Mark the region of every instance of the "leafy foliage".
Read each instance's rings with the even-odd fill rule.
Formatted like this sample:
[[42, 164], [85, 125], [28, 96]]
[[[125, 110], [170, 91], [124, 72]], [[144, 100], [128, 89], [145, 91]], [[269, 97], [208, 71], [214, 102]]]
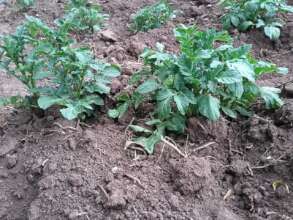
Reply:
[[179, 133], [183, 132], [185, 128], [185, 119], [193, 115], [201, 115], [210, 120], [214, 121], [218, 119], [222, 113], [232, 118], [236, 118], [238, 114], [246, 115], [250, 113], [249, 106], [259, 98], [264, 100], [267, 108], [275, 108], [281, 106], [282, 102], [278, 95], [280, 91], [275, 88], [265, 87], [261, 87], [256, 84], [256, 80], [264, 73], [283, 72], [287, 70], [283, 68], [278, 68], [273, 64], [267, 62], [255, 60], [250, 54], [251, 45], [244, 45], [238, 48], [232, 47], [232, 40], [226, 32], [217, 32], [214, 30], [200, 31], [194, 27], [182, 26], [174, 30], [176, 38], [180, 44], [180, 55], [171, 54], [164, 51], [164, 46], [157, 43], [157, 50], [146, 49], [141, 56], [145, 65], [143, 70], [133, 75], [131, 82], [135, 89], [132, 95], [123, 94], [118, 97], [118, 101], [122, 103], [118, 108], [110, 111], [110, 116], [121, 117], [127, 110], [128, 105], [136, 108], [143, 102], [150, 102], [155, 103], [155, 110], [150, 115], [156, 119], [146, 124], [156, 127], [151, 134], [147, 133], [148, 137], [138, 139], [140, 145], [144, 144], [146, 150], [151, 154], [153, 150], [154, 144], [158, 142], [167, 130]]
[[166, 0], [160, 0], [159, 2], [150, 6], [148, 6], [140, 10], [133, 16], [132, 21], [131, 30], [138, 32], [139, 31], [143, 31], [145, 32], [151, 29], [159, 28], [159, 27], [167, 22], [167, 21], [175, 16], [174, 12], [171, 7]]
[[16, 0], [16, 4], [19, 9], [22, 10], [26, 10], [33, 6], [35, 2], [35, 0]]
[[222, 21], [223, 21], [224, 28], [228, 29], [234, 26], [241, 31], [245, 31], [251, 28], [260, 28], [264, 30], [264, 34], [272, 40], [277, 40], [280, 36], [280, 30], [284, 24], [283, 20], [277, 17], [278, 13], [293, 13], [293, 6], [287, 5], [285, 0], [224, 0], [220, 3], [229, 11], [223, 17]]
[[76, 31], [80, 32], [85, 31], [92, 31], [92, 32], [100, 30], [103, 24], [103, 23], [108, 17], [107, 15], [102, 13], [101, 11], [101, 7], [99, 5], [95, 4], [91, 4], [86, 0], [71, 0], [71, 1], [67, 6], [66, 13], [63, 19], [61, 19], [57, 21], [61, 26], [66, 27], [70, 30], [72, 31]]
[[[1, 49], [1, 67], [5, 69], [7, 73], [15, 77], [25, 85], [31, 95], [30, 102], [24, 102], [24, 104], [45, 109], [53, 105], [57, 105], [62, 106], [61, 112], [64, 117], [70, 120], [93, 112], [93, 106], [103, 105], [103, 100], [101, 95], [109, 93], [110, 89], [107, 85], [110, 83], [111, 78], [119, 75], [119, 67], [105, 63], [94, 59], [89, 49], [76, 47], [73, 40], [69, 36], [65, 28], [52, 29], [46, 25], [39, 19], [32, 17], [27, 17], [25, 24], [17, 29], [16, 33], [2, 38]], [[2, 105], [7, 104], [14, 104], [20, 101], [18, 99], [13, 102], [1, 99]], [[45, 81], [46, 85], [40, 86], [40, 80]]]

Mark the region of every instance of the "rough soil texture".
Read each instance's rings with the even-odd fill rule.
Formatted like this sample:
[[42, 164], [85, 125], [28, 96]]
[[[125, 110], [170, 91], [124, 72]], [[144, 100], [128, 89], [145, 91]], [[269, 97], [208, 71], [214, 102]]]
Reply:
[[[247, 219], [268, 220], [293, 219], [293, 126], [293, 100], [285, 98], [286, 105], [275, 112], [259, 111], [253, 118], [232, 121], [222, 118], [218, 123], [209, 123], [197, 118], [191, 118], [188, 123], [189, 139], [178, 137], [176, 141], [189, 156], [185, 159], [170, 148], [158, 146], [154, 155], [150, 156], [124, 149], [126, 139], [125, 132], [127, 122], [114, 122], [103, 116], [97, 121], [86, 124], [79, 124], [60, 119], [54, 110], [47, 112], [44, 118], [39, 118], [27, 111], [10, 108], [0, 108], [0, 220], [47, 220], [144, 219], [243, 220]], [[130, 74], [141, 67], [138, 57], [145, 46], [153, 48], [156, 42], [164, 43], [169, 51], [178, 52], [178, 47], [171, 30], [179, 23], [196, 24], [203, 29], [210, 27], [221, 28], [219, 21], [221, 11], [214, 1], [206, 0], [202, 1], [172, 0], [173, 7], [182, 12], [175, 19], [162, 28], [134, 35], [128, 31], [129, 17], [141, 7], [156, 2], [152, 0], [101, 0], [97, 1], [111, 16], [104, 32], [91, 35], [76, 36], [83, 43], [90, 44], [97, 57], [106, 59], [111, 62], [120, 64], [123, 68], [123, 75], [112, 83], [112, 92], [116, 93], [125, 87]], [[243, 34], [235, 33], [236, 44], [247, 43], [253, 44], [253, 53], [259, 58], [272, 61], [280, 66], [287, 66], [291, 73], [283, 76], [269, 75], [260, 80], [260, 84], [280, 86], [293, 79], [293, 17], [290, 16], [280, 41], [273, 45], [258, 30]], [[23, 21], [24, 15], [13, 8], [9, 1], [0, 1], [0, 34], [10, 33]], [[38, 16], [50, 24], [63, 13], [64, 1], [51, 1], [39, 0], [35, 8], [29, 10], [27, 14]], [[15, 80], [0, 72], [0, 96], [6, 96], [25, 93], [25, 89]]]

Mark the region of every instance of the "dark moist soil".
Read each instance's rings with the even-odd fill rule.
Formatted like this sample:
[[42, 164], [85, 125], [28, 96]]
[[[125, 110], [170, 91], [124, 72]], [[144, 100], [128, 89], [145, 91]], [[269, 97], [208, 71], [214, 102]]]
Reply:
[[[60, 118], [54, 109], [50, 111], [41, 119], [27, 111], [14, 109], [10, 107], [0, 109], [0, 220], [7, 220], [60, 220], [67, 219], [78, 220], [113, 219], [179, 219], [212, 220], [269, 219], [273, 220], [286, 219], [293, 219], [293, 144], [293, 99], [284, 98], [286, 105], [275, 112], [259, 111], [253, 118], [230, 121], [223, 118], [216, 123], [210, 123], [198, 118], [191, 118], [188, 123], [188, 137], [180, 137], [175, 140], [180, 146], [180, 150], [189, 155], [185, 159], [168, 146], [159, 145], [153, 155], [148, 156], [137, 150], [125, 149], [125, 143], [130, 135], [126, 128], [128, 121], [113, 122], [103, 115], [97, 120], [86, 124], [66, 121]], [[98, 58], [102, 58], [122, 66], [123, 74], [118, 80], [114, 80], [112, 86], [113, 94], [124, 88], [130, 75], [141, 66], [138, 56], [145, 46], [153, 48], [156, 42], [164, 43], [168, 51], [177, 52], [178, 48], [171, 30], [179, 23], [190, 24], [196, 23], [201, 29], [212, 27], [219, 29], [222, 25], [218, 22], [222, 12], [214, 1], [203, 1], [171, 0], [172, 4], [178, 11], [178, 17], [161, 28], [144, 33], [133, 34], [128, 31], [129, 17], [141, 7], [156, 2], [152, 0], [105, 0], [98, 1], [111, 16], [106, 27], [106, 32], [76, 36], [82, 43], [90, 45]], [[289, 74], [283, 76], [269, 75], [260, 80], [260, 84], [278, 86], [282, 88], [283, 84], [293, 79], [293, 49], [293, 17], [287, 17], [288, 25], [284, 28], [281, 40], [272, 45], [258, 30], [243, 34], [232, 32], [236, 40], [235, 44], [252, 43], [255, 57], [274, 62], [280, 66], [287, 66], [290, 70]], [[25, 14], [16, 11], [9, 1], [0, 1], [0, 34], [12, 33], [17, 26], [23, 22]], [[35, 8], [29, 10], [26, 14], [38, 16], [53, 26], [53, 20], [63, 15], [64, 1], [38, 0]], [[0, 96], [6, 96], [25, 93], [25, 89], [15, 80], [0, 72]]]

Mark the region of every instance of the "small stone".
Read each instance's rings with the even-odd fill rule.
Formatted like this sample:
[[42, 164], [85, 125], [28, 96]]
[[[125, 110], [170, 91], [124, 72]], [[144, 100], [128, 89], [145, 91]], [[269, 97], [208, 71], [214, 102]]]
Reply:
[[119, 92], [123, 87], [122, 83], [116, 78], [112, 80], [111, 87], [111, 92], [114, 94]]
[[123, 67], [122, 71], [125, 75], [129, 75], [129, 76], [136, 72], [142, 68], [142, 64], [138, 62], [128, 61], [123, 65]]
[[76, 151], [77, 145], [75, 138], [71, 138], [69, 139], [68, 140], [68, 145], [70, 149], [74, 151], [75, 149]]
[[129, 49], [128, 47], [128, 52], [132, 55], [136, 57], [139, 57], [140, 55], [144, 50], [147, 46], [142, 42], [137, 39], [132, 39], [130, 42]]
[[28, 220], [36, 220], [40, 219], [40, 211], [39, 207], [34, 204], [32, 204], [29, 209], [28, 214]]
[[116, 42], [117, 40], [116, 34], [112, 31], [108, 29], [106, 30], [105, 30], [101, 32], [100, 31], [101, 38], [105, 41], [112, 42]]
[[2, 179], [7, 178], [8, 178], [8, 172], [6, 170], [2, 169], [0, 169], [0, 178], [4, 178]]
[[289, 22], [287, 25], [287, 26], [289, 30], [289, 35], [292, 39], [293, 37], [293, 22]]
[[2, 157], [9, 153], [11, 151], [15, 150], [16, 146], [17, 148], [17, 143], [16, 139], [8, 138], [10, 139], [6, 138], [8, 139], [4, 138], [0, 138], [3, 140], [0, 140], [0, 157]]
[[13, 196], [19, 200], [23, 199], [24, 197], [23, 193], [20, 191], [17, 190], [13, 192]]
[[16, 166], [17, 162], [17, 155], [15, 154], [11, 155], [8, 155], [6, 156], [7, 160], [7, 168], [10, 169], [11, 169]]
[[68, 216], [68, 218], [69, 220], [73, 220], [77, 219], [80, 215], [79, 211], [78, 210], [74, 210], [70, 212]]
[[78, 187], [83, 185], [83, 180], [81, 176], [81, 175], [76, 174], [72, 174], [68, 179], [69, 184], [74, 187]]
[[55, 162], [50, 162], [48, 166], [48, 172], [52, 173], [57, 170], [57, 163]]
[[290, 84], [285, 85], [284, 90], [284, 94], [288, 97], [293, 98], [293, 83], [288, 83]]

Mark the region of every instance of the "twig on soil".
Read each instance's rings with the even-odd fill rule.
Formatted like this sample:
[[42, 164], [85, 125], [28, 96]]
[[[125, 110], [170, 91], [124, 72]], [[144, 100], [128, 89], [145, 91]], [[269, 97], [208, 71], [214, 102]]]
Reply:
[[78, 128], [76, 128], [69, 126], [65, 127], [58, 123], [59, 122], [54, 122], [53, 125], [55, 125], [63, 130], [67, 130], [78, 131]]
[[279, 217], [284, 220], [293, 220], [293, 218], [290, 217], [285, 215], [282, 215], [276, 212], [270, 211], [272, 212], [266, 212], [266, 215], [270, 216], [271, 215], [275, 215]]
[[105, 189], [104, 189], [102, 185], [99, 184], [97, 185], [103, 193], [107, 200], [109, 200], [110, 197], [109, 196]]
[[189, 140], [189, 135], [188, 133], [186, 139], [185, 144], [185, 148], [184, 146], [185, 150], [185, 155], [188, 155], [188, 148], [189, 144], [188, 146]]
[[223, 200], [225, 201], [232, 195], [233, 191], [232, 189], [229, 189], [225, 195], [224, 194]]
[[129, 174], [124, 173], [124, 177], [125, 176], [132, 180], [136, 183], [143, 189], [145, 189], [145, 188], [139, 179]]
[[129, 128], [132, 124], [135, 119], [134, 116], [132, 119], [125, 129], [124, 134], [125, 138], [127, 134], [127, 132], [129, 129]]
[[157, 161], [158, 162], [161, 158], [163, 154], [166, 144], [164, 142], [162, 148], [162, 149]]
[[205, 144], [200, 146], [200, 147], [197, 148], [192, 151], [195, 152], [206, 148], [212, 145], [216, 144], [216, 142], [209, 142]]
[[129, 149], [128, 148], [142, 152], [145, 156], [146, 153], [145, 150], [140, 147], [133, 146], [131, 145], [136, 144], [132, 141], [126, 141], [124, 149], [125, 150]]
[[181, 152], [177, 146], [175, 146], [177, 145], [170, 142], [171, 140], [172, 142], [172, 139], [166, 136], [165, 139], [162, 135], [161, 140], [161, 141], [167, 145], [168, 146], [172, 148], [179, 154], [185, 158], [189, 155], [187, 155]]

